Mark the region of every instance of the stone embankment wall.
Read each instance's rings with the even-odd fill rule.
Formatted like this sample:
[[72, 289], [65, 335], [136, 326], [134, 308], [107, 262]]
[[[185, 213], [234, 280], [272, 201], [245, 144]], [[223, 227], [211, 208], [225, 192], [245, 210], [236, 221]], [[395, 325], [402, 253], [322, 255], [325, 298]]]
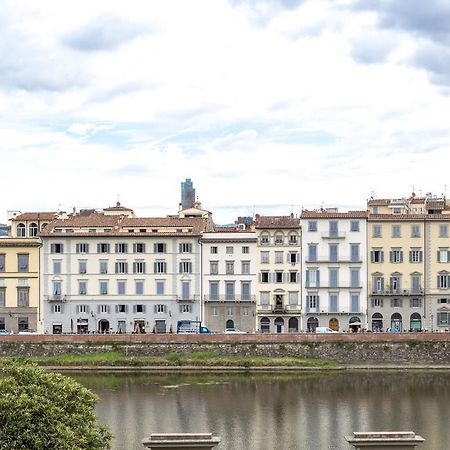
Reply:
[[334, 360], [343, 364], [435, 364], [450, 365], [450, 333], [402, 333], [396, 334], [369, 333], [365, 334], [344, 334], [322, 335], [309, 334], [287, 335], [252, 334], [244, 335], [94, 335], [33, 336], [29, 335], [0, 337], [0, 356], [53, 356], [66, 353], [81, 354], [116, 351], [129, 356], [162, 355], [170, 352], [184, 354], [195, 351], [211, 351], [221, 355], [236, 355], [249, 356], [256, 355], [273, 357], [288, 356], [295, 356]]

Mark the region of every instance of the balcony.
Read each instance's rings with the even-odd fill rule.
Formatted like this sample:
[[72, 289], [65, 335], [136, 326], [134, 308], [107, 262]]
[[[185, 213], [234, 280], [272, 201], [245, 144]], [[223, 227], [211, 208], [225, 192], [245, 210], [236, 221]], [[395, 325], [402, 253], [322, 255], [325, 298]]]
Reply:
[[372, 295], [377, 296], [412, 296], [423, 295], [425, 291], [421, 288], [419, 289], [396, 289], [376, 290], [372, 290], [371, 296]]
[[234, 302], [251, 303], [255, 303], [256, 297], [255, 295], [246, 295], [248, 296], [237, 295], [232, 296], [222, 295], [212, 296], [208, 295], [204, 295], [204, 301], [207, 302]]
[[328, 232], [323, 232], [321, 235], [323, 239], [345, 239], [346, 236], [345, 233], [341, 232], [332, 233]]
[[177, 295], [176, 298], [177, 302], [190, 303], [200, 300], [200, 295], [196, 294], [195, 295], [191, 295], [187, 296]]
[[51, 303], [54, 302], [63, 302], [63, 303], [67, 302], [68, 297], [67, 296], [67, 295], [58, 294], [54, 294], [52, 295], [46, 295], [44, 296], [47, 302]]

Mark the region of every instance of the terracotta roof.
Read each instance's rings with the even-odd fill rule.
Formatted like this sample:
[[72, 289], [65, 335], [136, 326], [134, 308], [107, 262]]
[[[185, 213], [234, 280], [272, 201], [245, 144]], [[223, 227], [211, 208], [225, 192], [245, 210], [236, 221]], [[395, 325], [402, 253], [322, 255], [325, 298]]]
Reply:
[[369, 199], [367, 203], [370, 206], [386, 206], [390, 203], [390, 199]]
[[32, 220], [41, 221], [50, 221], [54, 219], [58, 213], [56, 212], [26, 212], [17, 216], [12, 220], [17, 221], [28, 221]]
[[337, 212], [333, 212], [318, 210], [315, 211], [303, 210], [300, 217], [303, 219], [306, 218], [310, 218], [325, 219], [334, 218], [338, 219], [341, 218], [345, 219], [346, 218], [359, 218], [363, 219], [367, 218], [367, 211], [357, 211]]
[[272, 228], [270, 229], [289, 228], [300, 228], [300, 219], [290, 216], [256, 216], [255, 223], [255, 227], [259, 229], [267, 229]]
[[133, 209], [129, 208], [127, 208], [121, 205], [119, 201], [118, 203], [117, 201], [116, 206], [105, 208], [104, 207], [104, 211], [133, 211]]
[[368, 219], [370, 221], [386, 220], [395, 222], [396, 221], [423, 221], [429, 215], [423, 214], [369, 214]]
[[434, 200], [428, 200], [426, 203], [426, 208], [429, 209], [444, 209], [445, 205], [444, 200], [436, 200], [432, 199]]
[[424, 197], [418, 198], [420, 197], [415, 197], [410, 200], [411, 205], [412, 204], [423, 204], [425, 203], [425, 199]]

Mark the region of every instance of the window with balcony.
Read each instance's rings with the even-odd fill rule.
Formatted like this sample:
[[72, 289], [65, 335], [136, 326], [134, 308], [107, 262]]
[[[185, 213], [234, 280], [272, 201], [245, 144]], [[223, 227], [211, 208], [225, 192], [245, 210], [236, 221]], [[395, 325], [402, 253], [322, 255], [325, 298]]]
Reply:
[[251, 296], [251, 283], [249, 282], [242, 282], [241, 285], [241, 296], [242, 300], [250, 300]]
[[190, 288], [190, 281], [182, 281], [181, 286], [182, 296], [182, 300], [189, 300], [191, 299]]
[[374, 276], [373, 279], [373, 292], [376, 293], [383, 293], [384, 291], [384, 277], [382, 276]]
[[52, 292], [54, 297], [58, 297], [61, 296], [62, 292], [62, 285], [61, 281], [53, 281], [52, 286]]
[[401, 285], [401, 280], [399, 276], [391, 276], [390, 279], [390, 292], [395, 294], [396, 293], [400, 293]]
[[226, 300], [235, 300], [235, 283], [233, 282], [225, 282], [225, 288]]
[[219, 283], [217, 282], [210, 282], [209, 287], [209, 294], [210, 300], [219, 300]]

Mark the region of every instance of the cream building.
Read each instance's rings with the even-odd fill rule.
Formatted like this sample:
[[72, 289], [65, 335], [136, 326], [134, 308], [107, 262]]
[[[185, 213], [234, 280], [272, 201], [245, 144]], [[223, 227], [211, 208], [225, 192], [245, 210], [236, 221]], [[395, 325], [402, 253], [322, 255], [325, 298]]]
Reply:
[[201, 240], [202, 246], [202, 266], [204, 319], [206, 326], [213, 331], [220, 332], [227, 328], [236, 328], [242, 331], [255, 332], [256, 324], [255, 292], [257, 287], [256, 262], [256, 232], [232, 227], [216, 227], [216, 231], [204, 233]]
[[264, 332], [274, 332], [278, 333], [291, 332], [297, 332], [301, 330], [301, 237], [300, 220], [293, 216], [262, 216], [256, 215], [254, 227], [256, 232], [257, 242], [256, 268], [258, 275], [257, 300], [257, 330]]

